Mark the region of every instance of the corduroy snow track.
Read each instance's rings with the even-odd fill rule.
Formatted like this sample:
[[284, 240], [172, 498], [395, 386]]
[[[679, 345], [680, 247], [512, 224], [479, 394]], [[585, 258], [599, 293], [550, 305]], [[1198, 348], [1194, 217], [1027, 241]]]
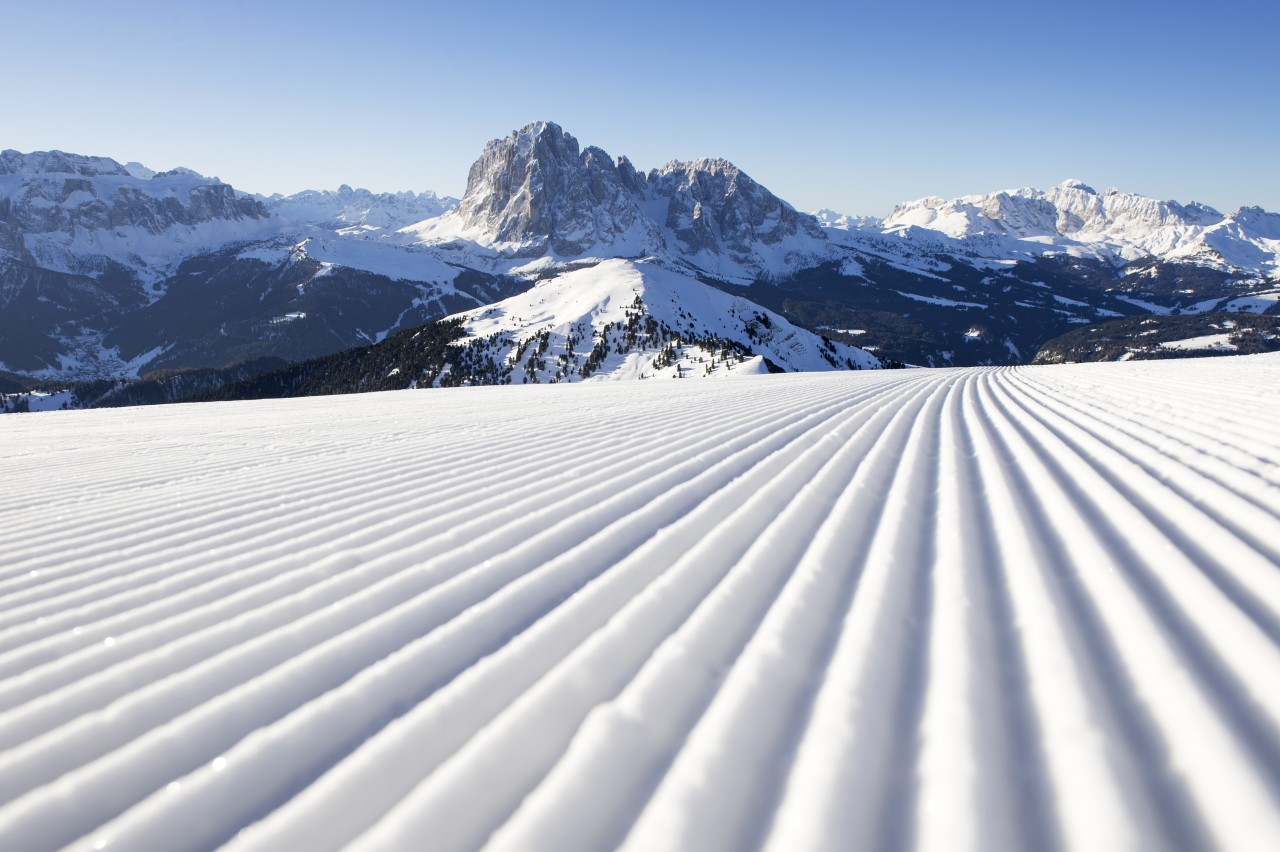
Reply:
[[0, 418], [0, 849], [649, 849], [1280, 849], [1280, 356], [1189, 361], [858, 373], [418, 391], [292, 400], [52, 413]]

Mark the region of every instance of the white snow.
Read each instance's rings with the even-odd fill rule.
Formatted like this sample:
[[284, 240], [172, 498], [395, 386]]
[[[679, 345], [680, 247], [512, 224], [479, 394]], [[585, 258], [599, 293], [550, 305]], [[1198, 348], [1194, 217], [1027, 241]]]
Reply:
[[1280, 355], [1186, 361], [760, 376], [725, 382], [650, 382], [412, 391], [293, 400], [62, 412], [0, 418], [0, 530], [0, 849], [546, 849], [883, 849], [975, 850], [1161, 848], [1273, 849], [1280, 834], [1280, 423]]
[[[498, 336], [507, 341], [505, 357], [514, 364], [522, 344], [541, 332], [549, 336], [547, 367], [535, 372], [540, 382], [559, 372], [573, 377], [607, 324], [615, 326], [611, 339], [615, 341], [640, 297], [646, 314], [676, 332], [687, 342], [716, 337], [736, 341], [757, 354], [791, 371], [824, 371], [836, 368], [821, 355], [824, 350], [844, 369], [847, 359], [862, 369], [878, 367], [878, 361], [861, 349], [834, 342], [827, 344], [818, 336], [757, 305], [650, 262], [613, 259], [543, 280], [527, 291], [497, 303], [460, 314], [470, 339]], [[681, 346], [679, 365], [654, 367], [660, 349], [656, 346], [609, 356], [594, 378], [674, 377], [677, 368], [683, 377], [711, 375], [740, 366], [716, 359], [715, 353], [698, 346]], [[578, 340], [563, 369], [556, 362], [571, 335]], [[516, 382], [523, 381], [524, 375], [517, 373]]]
[[258, 196], [272, 213], [294, 226], [317, 226], [354, 236], [375, 236], [443, 214], [457, 205], [457, 199], [441, 197], [430, 191], [422, 192], [373, 193], [368, 190], [344, 185], [335, 191], [309, 190], [285, 197], [280, 195], [266, 197]]
[[0, 394], [0, 402], [6, 405], [11, 409], [19, 405], [25, 405], [29, 412], [39, 412], [61, 410], [72, 404], [74, 395], [70, 390], [59, 390], [57, 391], [36, 391], [7, 394]]
[[1248, 296], [1233, 299], [1226, 304], [1223, 309], [1229, 312], [1238, 312], [1263, 313], [1273, 307], [1280, 299], [1280, 291], [1259, 293]]
[[921, 295], [902, 291], [895, 291], [899, 295], [912, 300], [942, 306], [986, 309], [988, 305], [984, 303], [978, 303], [954, 300], [941, 297]]
[[311, 236], [295, 242], [286, 237], [267, 243], [259, 243], [242, 250], [237, 257], [260, 260], [269, 263], [281, 263], [290, 258], [297, 260], [309, 257], [320, 262], [326, 271], [316, 275], [326, 274], [334, 265], [365, 271], [392, 279], [436, 284], [448, 292], [455, 292], [452, 283], [458, 274], [458, 269], [445, 263], [431, 250], [420, 247], [400, 245], [385, 241], [337, 236]]
[[1172, 341], [1161, 342], [1160, 347], [1167, 349], [1188, 351], [1197, 350], [1230, 351], [1236, 350], [1237, 346], [1231, 342], [1229, 333], [1222, 333], [1195, 337]]
[[1153, 314], [1166, 316], [1172, 314], [1172, 309], [1170, 308], [1125, 295], [1118, 295], [1115, 297], [1119, 300], [1143, 309]]

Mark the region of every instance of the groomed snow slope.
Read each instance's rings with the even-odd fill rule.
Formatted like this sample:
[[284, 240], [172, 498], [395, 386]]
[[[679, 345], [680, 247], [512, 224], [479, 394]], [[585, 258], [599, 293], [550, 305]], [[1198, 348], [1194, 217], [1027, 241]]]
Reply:
[[716, 382], [647, 382], [469, 389], [15, 416], [0, 421], [5, 487], [0, 493], [0, 849], [151, 849], [473, 849], [953, 849], [1277, 848], [1280, 824], [1280, 356], [994, 369], [763, 376]]

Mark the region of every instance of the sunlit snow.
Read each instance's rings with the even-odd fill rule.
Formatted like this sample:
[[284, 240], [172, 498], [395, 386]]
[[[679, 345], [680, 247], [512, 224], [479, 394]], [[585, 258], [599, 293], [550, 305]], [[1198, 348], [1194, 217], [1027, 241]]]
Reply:
[[0, 849], [243, 849], [756, 849], [1275, 849], [1280, 819], [1280, 355], [997, 369], [877, 371], [749, 377], [739, 381], [611, 383], [412, 391], [294, 400], [62, 412], [0, 418], [0, 529]]

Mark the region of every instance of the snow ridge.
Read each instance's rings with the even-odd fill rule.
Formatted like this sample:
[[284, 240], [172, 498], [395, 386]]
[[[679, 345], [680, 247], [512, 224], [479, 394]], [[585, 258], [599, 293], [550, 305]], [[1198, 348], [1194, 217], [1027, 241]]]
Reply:
[[1069, 180], [1047, 191], [1025, 188], [947, 199], [928, 197], [898, 205], [879, 229], [889, 234], [919, 229], [935, 232], [983, 252], [983, 256], [1004, 253], [1042, 253], [1049, 250], [1128, 261], [1153, 256], [1168, 260], [1231, 268], [1280, 277], [1280, 215], [1246, 207], [1228, 216], [1195, 201], [1185, 205], [1110, 189], [1102, 194], [1078, 180]]
[[1122, 847], [1269, 849], [1279, 835], [1280, 699], [1280, 438], [1280, 356], [1194, 361], [755, 377], [735, 382], [600, 383], [576, 387], [482, 388], [14, 417], [0, 422], [11, 485], [0, 494], [0, 522], [10, 535], [0, 578], [0, 833], [4, 848], [406, 848], [429, 836], [435, 849], [744, 848], [1088, 849]]

